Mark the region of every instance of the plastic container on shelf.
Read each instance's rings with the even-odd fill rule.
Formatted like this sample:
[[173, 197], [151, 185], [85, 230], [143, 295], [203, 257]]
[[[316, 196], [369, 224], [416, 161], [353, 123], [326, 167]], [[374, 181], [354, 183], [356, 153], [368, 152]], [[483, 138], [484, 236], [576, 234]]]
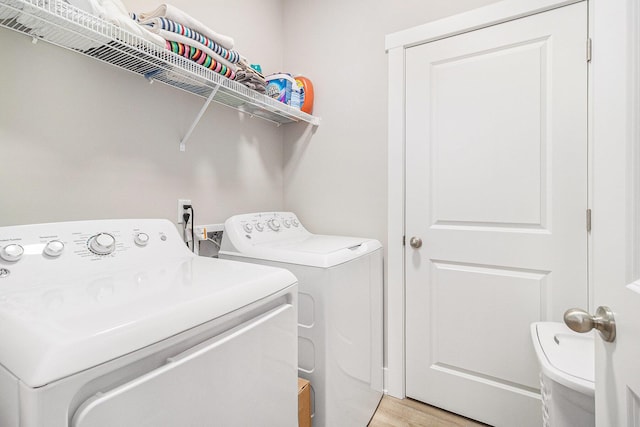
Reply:
[[271, 97], [279, 101], [288, 105], [291, 105], [292, 91], [299, 92], [297, 84], [294, 78], [290, 74], [282, 73], [278, 73], [267, 76], [265, 79], [267, 81], [266, 94]]
[[312, 82], [307, 78], [303, 76], [296, 76], [295, 81], [299, 89], [299, 104], [298, 108], [305, 113], [312, 114], [313, 109], [314, 97], [314, 91]]

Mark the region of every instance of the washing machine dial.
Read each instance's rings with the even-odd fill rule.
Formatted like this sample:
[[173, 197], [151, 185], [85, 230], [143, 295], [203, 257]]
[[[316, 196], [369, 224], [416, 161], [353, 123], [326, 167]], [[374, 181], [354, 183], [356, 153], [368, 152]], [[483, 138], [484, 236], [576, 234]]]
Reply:
[[138, 246], [143, 247], [147, 245], [149, 241], [149, 235], [145, 233], [141, 232], [137, 233], [134, 237], [134, 243]]
[[113, 253], [115, 250], [115, 237], [108, 233], [100, 233], [96, 235], [91, 237], [88, 242], [88, 247], [90, 251], [98, 255], [107, 255]]
[[255, 228], [258, 232], [262, 232], [264, 229], [264, 224], [260, 222], [259, 222], [255, 224]]
[[274, 231], [279, 231], [281, 226], [280, 222], [277, 219], [273, 218], [269, 220], [268, 221], [267, 223], [269, 227], [270, 228]]
[[294, 227], [298, 227], [299, 225], [299, 221], [297, 219], [293, 218], [291, 221], [291, 222]]
[[290, 228], [291, 224], [291, 221], [289, 219], [285, 219], [283, 220], [283, 224], [286, 228]]
[[59, 240], [52, 240], [47, 243], [43, 249], [43, 253], [48, 256], [54, 258], [58, 257], [63, 253], [65, 246], [63, 242]]
[[24, 253], [24, 249], [21, 245], [17, 244], [9, 244], [5, 246], [0, 250], [0, 257], [6, 261], [13, 262], [20, 260]]
[[243, 226], [244, 231], [248, 233], [251, 233], [253, 231], [253, 227], [252, 224], [248, 223], [244, 223]]

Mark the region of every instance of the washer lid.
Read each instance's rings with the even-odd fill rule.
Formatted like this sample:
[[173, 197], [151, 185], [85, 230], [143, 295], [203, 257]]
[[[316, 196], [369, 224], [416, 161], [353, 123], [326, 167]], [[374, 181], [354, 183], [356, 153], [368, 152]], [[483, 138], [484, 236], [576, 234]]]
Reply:
[[231, 255], [301, 265], [328, 268], [344, 263], [381, 248], [381, 244], [377, 240], [362, 238], [338, 236], [316, 235], [310, 233], [293, 239], [272, 241], [248, 245], [243, 245], [240, 251], [220, 251], [224, 255]]
[[594, 396], [595, 363], [594, 356], [594, 337], [593, 332], [585, 334], [579, 334], [571, 330], [563, 323], [553, 322], [539, 322], [531, 325], [531, 333], [534, 346], [543, 374], [555, 381], [586, 395]]
[[274, 294], [296, 283], [296, 278], [284, 269], [192, 256], [188, 256], [139, 265], [107, 272], [59, 277], [43, 276], [36, 282], [3, 281], [0, 293], [0, 363], [29, 387], [38, 387], [116, 358], [160, 341]]
[[238, 215], [230, 217], [225, 223], [220, 252], [221, 256], [241, 257], [325, 268], [336, 266], [372, 252], [382, 247], [379, 241], [365, 238], [319, 235], [310, 233], [300, 222], [296, 215], [291, 212], [264, 212]]

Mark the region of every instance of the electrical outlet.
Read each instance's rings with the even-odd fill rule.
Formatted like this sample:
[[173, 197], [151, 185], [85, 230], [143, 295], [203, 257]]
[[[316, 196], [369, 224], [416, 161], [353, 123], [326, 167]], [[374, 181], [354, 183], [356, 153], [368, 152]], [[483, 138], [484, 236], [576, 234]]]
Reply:
[[185, 205], [191, 205], [191, 200], [189, 199], [178, 199], [177, 206], [177, 219], [178, 217], [177, 223], [179, 224], [183, 224], [184, 222], [183, 215], [185, 211], [183, 207]]

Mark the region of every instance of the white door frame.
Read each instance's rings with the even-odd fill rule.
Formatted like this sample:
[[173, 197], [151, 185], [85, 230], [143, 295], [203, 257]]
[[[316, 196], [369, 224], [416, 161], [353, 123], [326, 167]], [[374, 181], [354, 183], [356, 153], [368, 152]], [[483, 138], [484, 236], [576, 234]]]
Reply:
[[[557, 8], [581, 1], [577, 0], [506, 0], [480, 8], [386, 36], [386, 49], [389, 57], [388, 128], [388, 237], [387, 260], [387, 352], [385, 386], [387, 394], [400, 398], [405, 398], [405, 281], [403, 240], [405, 232], [404, 218], [405, 194], [405, 101], [404, 58], [406, 49], [414, 46]], [[625, 52], [620, 52], [620, 46], [612, 46], [618, 57], [613, 66], [605, 61], [594, 61], [590, 73], [589, 97], [592, 102], [589, 108], [590, 119], [594, 119], [593, 112], [608, 108], [611, 103], [604, 98], [592, 96], [599, 86], [618, 85], [628, 89], [629, 82], [616, 82], [614, 67], [620, 64], [620, 56], [636, 59], [626, 64], [632, 71], [639, 72], [637, 51], [640, 46], [640, 35], [630, 34]], [[622, 7], [631, 10], [637, 10], [636, 0], [590, 0], [590, 34], [595, 27], [594, 56], [599, 51], [610, 51], [608, 44], [617, 43], [620, 39], [607, 34], [616, 30], [616, 19], [620, 19], [620, 13], [609, 13]], [[639, 102], [637, 98], [615, 103], [625, 110], [617, 110], [627, 119], [640, 112]], [[636, 148], [629, 161], [634, 163], [636, 173], [628, 179], [639, 179], [640, 155]], [[630, 218], [634, 206], [640, 205], [640, 189], [634, 187], [632, 197], [633, 203], [628, 203]], [[612, 130], [620, 123], [600, 123], [599, 134], [606, 135], [607, 129]], [[627, 123], [626, 133], [628, 138], [640, 133], [637, 126]], [[640, 243], [640, 231], [635, 227], [634, 245], [636, 249]], [[589, 140], [593, 145], [592, 127], [589, 131]], [[597, 176], [590, 175], [590, 183], [595, 183]], [[619, 128], [614, 134], [621, 133]]]

